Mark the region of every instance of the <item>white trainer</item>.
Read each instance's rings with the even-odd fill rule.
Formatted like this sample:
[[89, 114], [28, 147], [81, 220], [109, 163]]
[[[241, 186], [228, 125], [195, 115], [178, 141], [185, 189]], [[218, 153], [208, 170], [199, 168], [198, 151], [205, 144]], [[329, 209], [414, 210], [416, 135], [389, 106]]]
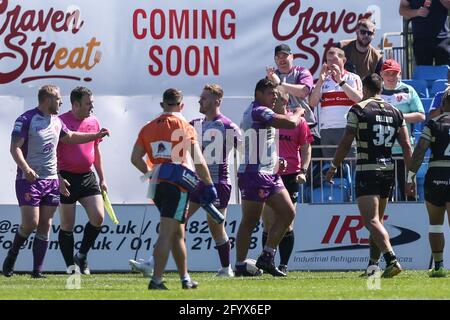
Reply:
[[234, 277], [234, 273], [231, 267], [232, 266], [227, 266], [229, 267], [223, 267], [220, 269], [218, 271], [216, 275], [218, 277]]
[[152, 256], [149, 261], [145, 261], [144, 259], [138, 259], [138, 261], [133, 260], [131, 259], [129, 260], [129, 264], [133, 272], [140, 272], [142, 273], [144, 277], [149, 278], [152, 276], [154, 267], [153, 258]]

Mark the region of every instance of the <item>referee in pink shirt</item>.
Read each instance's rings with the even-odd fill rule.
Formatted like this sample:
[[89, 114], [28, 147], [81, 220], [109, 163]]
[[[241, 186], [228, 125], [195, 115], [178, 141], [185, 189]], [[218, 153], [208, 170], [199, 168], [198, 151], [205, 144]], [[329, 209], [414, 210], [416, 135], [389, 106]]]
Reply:
[[[60, 219], [60, 228], [58, 237], [60, 249], [67, 267], [74, 265], [79, 266], [81, 274], [90, 274], [87, 259], [87, 255], [99, 234], [104, 218], [103, 200], [101, 190], [107, 191], [108, 187], [105, 181], [99, 144], [103, 140], [99, 139], [83, 144], [67, 144], [59, 143], [57, 150], [58, 169], [61, 182]], [[72, 106], [71, 110], [61, 115], [60, 119], [70, 130], [80, 132], [98, 132], [100, 126], [98, 120], [92, 115], [94, 98], [91, 91], [85, 87], [77, 87], [72, 90], [70, 98]], [[79, 251], [74, 256], [74, 238], [73, 231], [75, 223], [76, 201], [83, 206], [88, 216], [89, 222], [85, 225], [84, 232]], [[99, 183], [92, 169], [93, 164], [99, 178]]]

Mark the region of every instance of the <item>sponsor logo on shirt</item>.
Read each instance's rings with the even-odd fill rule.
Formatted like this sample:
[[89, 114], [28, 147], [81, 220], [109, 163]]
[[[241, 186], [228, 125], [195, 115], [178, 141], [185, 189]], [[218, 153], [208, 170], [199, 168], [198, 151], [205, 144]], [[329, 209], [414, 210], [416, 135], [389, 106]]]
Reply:
[[156, 141], [151, 143], [153, 157], [156, 159], [156, 158], [160, 158], [171, 159], [172, 148], [172, 144], [170, 142], [164, 141]]
[[44, 145], [43, 150], [44, 153], [48, 153], [51, 152], [54, 147], [55, 146], [51, 143], [48, 143]]
[[16, 132], [21, 132], [23, 126], [23, 122], [19, 121], [16, 121], [14, 125], [14, 127], [13, 131]]

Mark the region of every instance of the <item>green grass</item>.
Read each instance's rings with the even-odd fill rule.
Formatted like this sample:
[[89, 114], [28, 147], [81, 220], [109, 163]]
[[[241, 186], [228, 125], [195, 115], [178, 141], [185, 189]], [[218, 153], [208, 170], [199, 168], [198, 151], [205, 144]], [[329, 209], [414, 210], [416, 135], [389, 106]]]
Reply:
[[88, 276], [82, 276], [80, 290], [69, 290], [65, 288], [68, 275], [47, 275], [47, 279], [31, 279], [29, 275], [15, 275], [11, 278], [0, 277], [0, 299], [63, 299], [67, 300], [86, 299], [181, 299], [198, 299], [202, 300], [215, 299], [253, 299], [261, 300], [272, 299], [294, 300], [299, 299], [445, 299], [450, 299], [450, 278], [429, 278], [425, 271], [405, 271], [393, 279], [381, 279], [381, 290], [367, 290], [367, 279], [359, 278], [360, 272], [290, 272], [288, 278], [274, 278], [270, 275], [254, 278], [238, 278], [230, 279], [216, 278], [213, 273], [191, 273], [191, 277], [200, 283], [199, 288], [195, 290], [182, 290], [177, 274], [173, 273], [166, 273], [166, 284], [170, 291], [151, 291], [147, 290], [148, 281], [139, 274], [100, 274]]

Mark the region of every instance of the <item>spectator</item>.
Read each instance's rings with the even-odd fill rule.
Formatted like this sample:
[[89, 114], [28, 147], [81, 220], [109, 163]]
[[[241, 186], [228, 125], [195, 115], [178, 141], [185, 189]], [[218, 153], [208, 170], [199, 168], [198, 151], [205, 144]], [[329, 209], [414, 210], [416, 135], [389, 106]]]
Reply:
[[[411, 134], [412, 130], [411, 124], [421, 122], [425, 120], [425, 113], [422, 102], [414, 88], [401, 82], [401, 68], [398, 62], [389, 58], [383, 64], [381, 74], [383, 81], [383, 87], [381, 96], [383, 100], [391, 104], [402, 112], [405, 120], [410, 138], [411, 145], [414, 145], [414, 138]], [[402, 149], [396, 140], [392, 149], [392, 156], [394, 157], [402, 158], [396, 161], [396, 184], [400, 190], [397, 200], [400, 201], [405, 201], [405, 166], [402, 156]], [[415, 197], [408, 197], [407, 201], [415, 201]]]
[[370, 19], [362, 19], [357, 23], [356, 39], [352, 40], [344, 40], [339, 42], [337, 46], [341, 48], [344, 51], [347, 61], [345, 65], [345, 69], [360, 76], [362, 78], [371, 73], [379, 73], [382, 65], [382, 56], [379, 51], [371, 45], [371, 43], [375, 35], [375, 25]]
[[400, 15], [412, 21], [413, 45], [414, 56], [417, 65], [447, 65], [450, 63], [449, 50], [450, 42], [449, 34], [448, 11], [450, 8], [450, 0], [401, 0], [399, 8]]
[[[293, 55], [289, 46], [285, 44], [281, 44], [275, 47], [275, 55], [274, 59], [278, 69], [272, 68], [267, 68], [267, 78], [273, 82], [280, 85], [283, 91], [287, 92], [289, 95], [288, 110], [293, 110], [300, 106], [306, 111], [304, 117], [310, 128], [314, 138], [314, 143], [312, 144], [320, 145], [320, 137], [317, 125], [317, 120], [313, 112], [308, 103], [308, 97], [313, 87], [313, 78], [309, 70], [303, 67], [293, 65]], [[320, 149], [314, 149], [312, 157], [321, 157]]]
[[[352, 105], [360, 101], [362, 97], [362, 86], [360, 77], [356, 74], [349, 72], [344, 69], [344, 65], [346, 61], [345, 55], [342, 49], [332, 47], [326, 54], [327, 63], [323, 64], [317, 83], [310, 96], [310, 106], [314, 108], [320, 103], [319, 113], [320, 121], [319, 125], [322, 145], [337, 145], [342, 137], [344, 133], [346, 125], [346, 115]], [[322, 148], [322, 156], [330, 158], [334, 156], [335, 148]], [[355, 155], [354, 148], [350, 153], [351, 157]]]

